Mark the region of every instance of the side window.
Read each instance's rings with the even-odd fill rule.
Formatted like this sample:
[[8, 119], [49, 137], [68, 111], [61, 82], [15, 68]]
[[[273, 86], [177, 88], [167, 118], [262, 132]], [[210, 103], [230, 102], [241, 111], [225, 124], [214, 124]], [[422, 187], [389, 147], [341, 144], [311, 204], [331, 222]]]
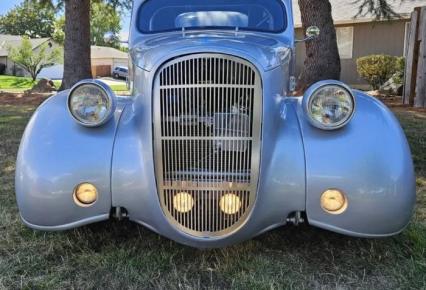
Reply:
[[353, 45], [354, 31], [354, 27], [337, 27], [336, 30], [337, 40], [340, 57], [342, 59], [352, 59], [353, 57]]

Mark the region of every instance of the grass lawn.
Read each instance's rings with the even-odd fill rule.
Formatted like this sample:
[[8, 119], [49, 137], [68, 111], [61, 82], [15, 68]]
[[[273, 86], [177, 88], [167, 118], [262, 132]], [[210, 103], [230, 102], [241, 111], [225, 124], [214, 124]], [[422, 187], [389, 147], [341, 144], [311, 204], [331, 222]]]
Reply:
[[121, 85], [110, 85], [111, 89], [115, 92], [126, 92], [128, 91], [127, 86], [126, 84], [121, 84], [123, 85], [119, 84]]
[[34, 84], [34, 83], [31, 78], [19, 77], [12, 76], [0, 75], [0, 90], [27, 90], [31, 88]]
[[[17, 92], [17, 93], [26, 91], [27, 90], [31, 89], [36, 82], [33, 82], [31, 78], [20, 77], [0, 75], [0, 90], [5, 90], [9, 92]], [[126, 85], [127, 84], [120, 84], [118, 85], [112, 85], [110, 86], [113, 91], [118, 92], [126, 92], [128, 91]], [[60, 80], [53, 80], [54, 83], [56, 88], [60, 88], [62, 81]]]
[[199, 251], [175, 243], [130, 222], [109, 221], [61, 233], [36, 232], [23, 226], [19, 218], [15, 199], [14, 184], [15, 157], [22, 132], [35, 107], [30, 106], [0, 106], [0, 289], [9, 288], [37, 289], [42, 288], [70, 289], [117, 288], [153, 288], [176, 289], [184, 288], [291, 289], [426, 289], [426, 113], [411, 112], [397, 109], [396, 114], [401, 121], [410, 141], [416, 165], [418, 188], [418, 200], [416, 213], [409, 227], [400, 235], [392, 238], [371, 240], [346, 237], [306, 226], [281, 228], [244, 243], [224, 249]]

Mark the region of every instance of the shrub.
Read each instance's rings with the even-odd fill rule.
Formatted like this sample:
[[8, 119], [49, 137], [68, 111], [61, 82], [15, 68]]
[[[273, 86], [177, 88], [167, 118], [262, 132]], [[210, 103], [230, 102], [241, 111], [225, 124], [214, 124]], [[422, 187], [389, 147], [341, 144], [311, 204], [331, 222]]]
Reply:
[[362, 57], [357, 60], [357, 70], [360, 76], [368, 82], [372, 86], [374, 90], [378, 89], [398, 71], [404, 72], [404, 64], [405, 62], [403, 58], [396, 57], [388, 55], [372, 55], [368, 56]]
[[396, 72], [394, 76], [394, 79], [397, 84], [399, 84], [403, 85], [404, 81], [405, 67], [405, 58], [403, 57], [398, 57], [396, 63]]
[[2, 63], [0, 63], [0, 75], [6, 74], [5, 73], [6, 69], [6, 65]]

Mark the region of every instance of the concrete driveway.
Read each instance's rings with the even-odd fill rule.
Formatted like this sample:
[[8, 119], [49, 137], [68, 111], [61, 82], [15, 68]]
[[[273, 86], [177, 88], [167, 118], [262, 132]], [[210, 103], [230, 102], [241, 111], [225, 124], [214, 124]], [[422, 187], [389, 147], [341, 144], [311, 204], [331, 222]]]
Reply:
[[110, 86], [115, 85], [121, 85], [126, 84], [126, 81], [121, 79], [114, 79], [110, 77], [102, 77], [104, 78], [100, 78], [98, 79], [104, 82], [108, 85]]

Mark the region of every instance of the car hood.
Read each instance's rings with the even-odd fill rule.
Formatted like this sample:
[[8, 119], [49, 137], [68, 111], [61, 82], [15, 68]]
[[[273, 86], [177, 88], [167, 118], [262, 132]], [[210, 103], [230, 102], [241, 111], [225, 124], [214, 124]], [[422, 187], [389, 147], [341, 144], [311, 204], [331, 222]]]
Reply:
[[243, 32], [227, 32], [207, 31], [195, 32], [178, 32], [168, 33], [152, 36], [136, 38], [131, 45], [130, 54], [135, 65], [147, 71], [151, 71], [171, 58], [181, 55], [196, 53], [221, 53], [233, 55], [245, 58], [264, 70], [270, 70], [278, 66], [282, 63], [288, 61], [291, 55], [290, 45], [274, 38], [267, 34], [260, 33], [256, 34]]

